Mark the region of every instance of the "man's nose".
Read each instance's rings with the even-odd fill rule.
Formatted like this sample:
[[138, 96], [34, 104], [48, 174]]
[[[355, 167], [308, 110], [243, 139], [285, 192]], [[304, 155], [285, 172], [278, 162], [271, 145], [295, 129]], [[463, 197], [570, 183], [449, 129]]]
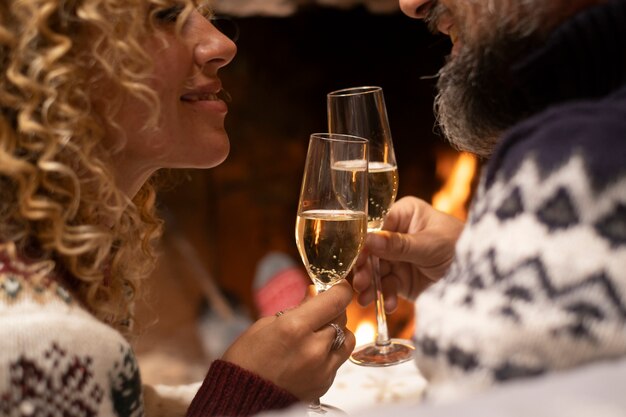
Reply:
[[399, 0], [400, 7], [403, 13], [410, 17], [415, 18], [424, 18], [427, 12], [431, 5], [431, 0]]

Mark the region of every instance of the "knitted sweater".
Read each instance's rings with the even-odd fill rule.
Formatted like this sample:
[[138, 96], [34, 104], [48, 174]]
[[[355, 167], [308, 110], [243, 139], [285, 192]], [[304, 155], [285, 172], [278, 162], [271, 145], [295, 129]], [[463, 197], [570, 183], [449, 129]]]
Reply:
[[416, 303], [417, 327], [415, 338], [417, 346], [417, 366], [430, 381], [427, 397], [435, 401], [455, 399], [497, 383], [575, 367], [592, 361], [609, 360], [626, 355], [626, 1], [614, 0], [580, 13], [557, 29], [542, 48], [518, 63], [513, 70], [513, 74], [530, 103], [541, 105], [542, 110], [507, 132], [484, 170], [470, 210], [468, 222], [457, 244], [455, 260], [446, 277], [423, 294]]
[[[68, 417], [111, 416], [184, 416], [192, 398], [198, 389], [198, 384], [176, 388], [143, 386], [135, 357], [129, 344], [117, 331], [94, 318], [52, 277], [52, 266], [44, 264], [32, 265], [11, 260], [6, 252], [0, 250], [0, 416], [64, 416]], [[247, 416], [266, 410], [286, 407], [297, 401], [294, 396], [269, 382], [228, 362], [218, 360], [213, 363], [188, 412], [188, 416]]]

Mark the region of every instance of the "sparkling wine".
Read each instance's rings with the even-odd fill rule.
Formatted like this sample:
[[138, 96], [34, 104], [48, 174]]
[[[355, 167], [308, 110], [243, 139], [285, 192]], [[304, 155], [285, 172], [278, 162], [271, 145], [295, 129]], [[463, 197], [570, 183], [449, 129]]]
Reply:
[[355, 196], [366, 192], [359, 189], [367, 185], [367, 180], [362, 180], [367, 173], [368, 163], [364, 160], [340, 160], [332, 163], [331, 172], [334, 192], [343, 209], [350, 210], [357, 210], [362, 207], [363, 200], [352, 198], [346, 198], [346, 196]]
[[296, 240], [298, 249], [308, 273], [318, 289], [325, 290], [346, 276], [352, 267], [364, 243], [367, 225], [367, 214], [362, 211], [340, 210], [310, 210], [298, 214], [296, 222]]
[[398, 190], [398, 175], [397, 166], [382, 162], [369, 162], [368, 185], [368, 231], [372, 231], [379, 230], [382, 226], [384, 217], [395, 200]]

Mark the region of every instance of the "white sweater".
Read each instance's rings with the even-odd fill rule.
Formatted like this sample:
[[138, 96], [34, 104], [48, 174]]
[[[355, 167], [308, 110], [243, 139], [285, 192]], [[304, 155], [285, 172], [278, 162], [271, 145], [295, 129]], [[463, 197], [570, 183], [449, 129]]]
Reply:
[[98, 320], [84, 309], [61, 286], [49, 279], [46, 267], [35, 269], [0, 258], [0, 417], [32, 416], [183, 416], [199, 385], [176, 387], [154, 387], [142, 386], [138, 366], [130, 345], [120, 333]]
[[495, 384], [581, 366], [590, 362], [626, 357], [626, 118], [626, 86], [605, 100], [573, 103], [547, 111], [512, 130], [486, 168], [472, 205], [468, 222], [457, 244], [455, 260], [447, 276], [419, 297], [416, 305], [417, 327], [415, 336], [417, 347], [417, 366], [430, 381], [428, 396], [437, 401], [459, 398]]

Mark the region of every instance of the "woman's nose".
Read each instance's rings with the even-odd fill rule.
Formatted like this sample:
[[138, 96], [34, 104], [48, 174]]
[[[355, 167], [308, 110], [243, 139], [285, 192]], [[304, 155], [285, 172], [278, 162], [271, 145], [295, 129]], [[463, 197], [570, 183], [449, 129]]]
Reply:
[[203, 22], [199, 23], [203, 25], [202, 36], [200, 40], [196, 45], [194, 51], [194, 57], [198, 66], [203, 67], [210, 66], [217, 70], [226, 65], [232, 61], [237, 52], [237, 48], [234, 42], [227, 36], [219, 30], [209, 21], [202, 17]]
[[400, 7], [403, 13], [410, 17], [415, 18], [424, 18], [428, 10], [431, 6], [432, 0], [399, 0]]

